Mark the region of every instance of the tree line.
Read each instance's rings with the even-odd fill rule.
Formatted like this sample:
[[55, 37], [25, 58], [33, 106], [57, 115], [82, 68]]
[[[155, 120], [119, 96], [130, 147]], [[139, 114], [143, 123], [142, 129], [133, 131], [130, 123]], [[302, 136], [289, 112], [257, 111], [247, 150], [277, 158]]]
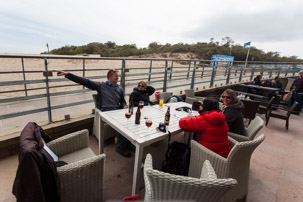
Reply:
[[[50, 51], [51, 54], [64, 55], [79, 55], [98, 54], [104, 57], [118, 57], [139, 56], [148, 54], [159, 53], [192, 53], [198, 58], [191, 58], [193, 59], [210, 60], [212, 55], [229, 55], [234, 56], [234, 61], [245, 61], [247, 54], [247, 48], [244, 48], [243, 45], [235, 44], [233, 40], [228, 37], [224, 37], [221, 42], [215, 41], [212, 37], [209, 42], [198, 42], [195, 44], [189, 44], [183, 43], [171, 44], [167, 43], [163, 45], [157, 42], [152, 42], [145, 48], [137, 48], [136, 44], [118, 45], [114, 42], [109, 41], [105, 43], [94, 42], [86, 45], [78, 46], [69, 45], [56, 49]], [[248, 61], [260, 61], [283, 62], [302, 62], [303, 59], [300, 59], [296, 56], [285, 57], [280, 56], [281, 53], [272, 51], [266, 52], [251, 45]], [[45, 54], [48, 52], [44, 52], [41, 54]]]

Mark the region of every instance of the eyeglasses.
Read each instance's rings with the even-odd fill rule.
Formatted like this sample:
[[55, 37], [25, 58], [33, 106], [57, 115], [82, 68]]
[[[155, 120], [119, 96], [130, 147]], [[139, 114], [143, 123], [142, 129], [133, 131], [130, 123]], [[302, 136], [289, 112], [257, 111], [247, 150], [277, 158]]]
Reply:
[[222, 98], [231, 99], [233, 97], [229, 96], [221, 96]]
[[142, 85], [138, 85], [138, 87], [145, 87]]

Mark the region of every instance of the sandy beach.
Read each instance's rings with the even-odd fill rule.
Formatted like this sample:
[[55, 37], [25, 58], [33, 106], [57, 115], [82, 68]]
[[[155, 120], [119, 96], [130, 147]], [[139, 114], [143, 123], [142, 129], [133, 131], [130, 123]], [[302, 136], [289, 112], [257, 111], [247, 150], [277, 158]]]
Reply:
[[[27, 81], [32, 81], [44, 79], [42, 71], [45, 71], [44, 59], [24, 58], [23, 61], [25, 74], [22, 73], [22, 62], [21, 58], [0, 58], [0, 81], [2, 82], [23, 81], [24, 77]], [[95, 76], [106, 76], [108, 69], [121, 69], [122, 65], [122, 60], [109, 60], [91, 59], [89, 58], [85, 60], [86, 77]], [[83, 71], [83, 59], [47, 59], [48, 71], [55, 70], [59, 70], [72, 71], [75, 75], [83, 76], [82, 69]], [[150, 63], [149, 59], [145, 61], [141, 60], [126, 60], [125, 66], [130, 70], [125, 75], [136, 74], [142, 74], [140, 75], [126, 76], [126, 83], [130, 83], [130, 80], [134, 79], [143, 80], [147, 80], [149, 71]], [[11, 85], [1, 86], [0, 99], [11, 98], [15, 97], [26, 96], [24, 91], [9, 93], [4, 93], [5, 91], [20, 90], [24, 90], [26, 86], [22, 85]], [[165, 65], [165, 61], [153, 61], [152, 67], [153, 65], [152, 73], [162, 72]], [[51, 88], [51, 93], [65, 91], [83, 89], [79, 86], [77, 87], [69, 87]], [[46, 88], [44, 83], [36, 84], [26, 84], [27, 89], [38, 88]], [[45, 89], [40, 90], [29, 90], [27, 95], [35, 95], [45, 93]], [[51, 82], [50, 87], [61, 85], [69, 85], [73, 82], [66, 81], [62, 82]], [[173, 63], [174, 66], [185, 67], [177, 71], [181, 71], [187, 70], [188, 66], [187, 64], [181, 64], [180, 63]], [[62, 77], [57, 77], [54, 72], [54, 75], [48, 79], [53, 79], [64, 78]], [[178, 59], [184, 58], [189, 59], [187, 56], [177, 55]], [[162, 77], [163, 73], [158, 75], [154, 75], [151, 77]], [[169, 61], [168, 66], [173, 65]], [[173, 74], [178, 76], [178, 73]], [[158, 57], [154, 55], [153, 57]], [[97, 69], [99, 70], [92, 70]]]

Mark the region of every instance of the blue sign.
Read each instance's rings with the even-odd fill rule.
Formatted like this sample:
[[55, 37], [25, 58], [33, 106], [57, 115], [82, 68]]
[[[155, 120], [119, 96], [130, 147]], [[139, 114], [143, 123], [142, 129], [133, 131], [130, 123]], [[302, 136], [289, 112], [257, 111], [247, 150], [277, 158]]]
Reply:
[[213, 55], [212, 54], [211, 59], [210, 67], [214, 67], [216, 66], [223, 67], [232, 66], [234, 60], [234, 56], [217, 55]]

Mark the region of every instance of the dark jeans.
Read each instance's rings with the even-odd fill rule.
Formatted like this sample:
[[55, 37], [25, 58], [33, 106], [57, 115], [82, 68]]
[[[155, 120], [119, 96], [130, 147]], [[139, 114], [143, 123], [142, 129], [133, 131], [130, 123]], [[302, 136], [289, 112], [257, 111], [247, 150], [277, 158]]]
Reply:
[[[119, 148], [124, 148], [131, 144], [129, 140], [124, 137], [124, 136], [117, 132], [116, 133], [117, 138], [117, 142], [116, 146]], [[105, 112], [106, 111], [118, 110], [114, 108], [112, 109], [105, 109], [101, 110]]]
[[298, 104], [294, 110], [298, 115], [301, 111], [303, 107], [303, 94], [293, 93], [291, 98], [288, 103], [288, 107], [290, 107], [295, 101], [299, 103]]
[[298, 105], [296, 107], [294, 111], [298, 111], [300, 113], [302, 109], [303, 105], [302, 107], [303, 99], [303, 94], [299, 93], [301, 94], [295, 93], [294, 96], [294, 101], [297, 101], [298, 103]]

